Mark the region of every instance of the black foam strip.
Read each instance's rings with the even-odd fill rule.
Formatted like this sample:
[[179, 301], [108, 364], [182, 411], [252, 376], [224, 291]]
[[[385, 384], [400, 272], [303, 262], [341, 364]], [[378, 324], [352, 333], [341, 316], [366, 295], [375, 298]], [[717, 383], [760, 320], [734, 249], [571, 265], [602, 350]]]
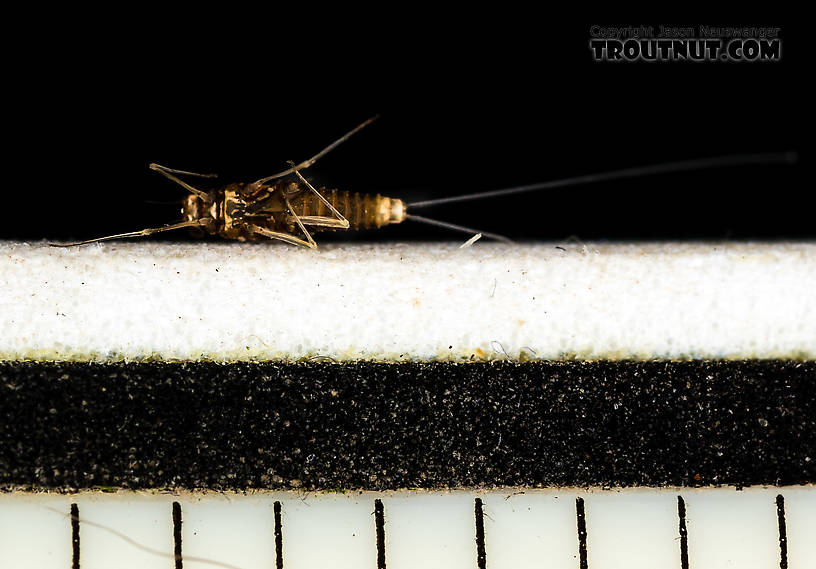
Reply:
[[95, 487], [247, 489], [252, 488], [359, 489], [590, 485], [618, 486], [799, 484], [816, 482], [816, 362], [774, 361], [654, 362], [398, 363], [227, 364], [203, 363], [168, 364], [0, 363], [0, 487], [68, 490]]

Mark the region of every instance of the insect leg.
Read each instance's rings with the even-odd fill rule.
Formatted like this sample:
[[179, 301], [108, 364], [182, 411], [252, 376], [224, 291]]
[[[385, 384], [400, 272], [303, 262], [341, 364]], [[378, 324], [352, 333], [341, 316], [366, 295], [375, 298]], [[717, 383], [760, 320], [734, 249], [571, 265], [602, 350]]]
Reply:
[[334, 219], [326, 216], [300, 216], [299, 218], [302, 223], [306, 225], [310, 225], [332, 227], [336, 227], [345, 229], [349, 229], [349, 221], [321, 194], [301, 175], [299, 171], [295, 170], [295, 174], [304, 182], [311, 191], [315, 193], [318, 197], [338, 219]]
[[263, 235], [269, 238], [281, 240], [292, 244], [306, 247], [314, 250], [318, 246], [302, 222], [300, 217], [295, 214], [287, 197], [284, 196], [284, 200], [288, 211], [308, 240], [304, 240], [288, 233], [273, 231], [257, 225], [250, 225], [251, 230], [256, 233]]
[[147, 236], [156, 233], [190, 227], [203, 225], [210, 220], [195, 220], [191, 221], [187, 221], [156, 228], [149, 228], [138, 231], [113, 235], [82, 241], [64, 244], [52, 243], [48, 245], [55, 247], [67, 247], [87, 244], [95, 242], [117, 239], [132, 237], [138, 237]]
[[150, 169], [158, 172], [177, 183], [200, 198], [205, 199], [210, 196], [205, 192], [197, 189], [175, 176], [175, 174], [189, 175], [206, 178], [213, 178], [218, 176], [214, 174], [200, 174], [186, 171], [171, 169], [151, 162]]
[[359, 125], [332, 143], [315, 155], [307, 160], [293, 166], [288, 169], [259, 180], [255, 184], [260, 185], [274, 179], [283, 177], [299, 170], [305, 169], [313, 165], [316, 161], [324, 156], [339, 145], [347, 140], [353, 135], [376, 120], [379, 116], [374, 116]]
[[250, 229], [254, 232], [269, 238], [283, 241], [295, 245], [306, 247], [312, 249], [317, 249], [317, 244], [312, 240], [311, 242], [303, 240], [287, 233], [273, 231], [256, 225], [249, 225]]
[[311, 245], [311, 248], [317, 248], [317, 245], [308, 231], [302, 222], [300, 217], [296, 214], [292, 208], [291, 204], [286, 196], [284, 194], [284, 201], [286, 205], [287, 209], [289, 213], [294, 219], [297, 224]]

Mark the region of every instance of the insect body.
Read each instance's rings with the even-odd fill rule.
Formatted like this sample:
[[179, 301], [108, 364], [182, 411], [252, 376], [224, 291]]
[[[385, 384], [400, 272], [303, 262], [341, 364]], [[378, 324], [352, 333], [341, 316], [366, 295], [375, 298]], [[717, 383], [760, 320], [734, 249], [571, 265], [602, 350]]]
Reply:
[[[310, 233], [317, 231], [378, 228], [390, 223], [400, 223], [406, 219], [406, 208], [403, 201], [375, 195], [314, 188], [300, 173], [338, 145], [373, 121], [376, 117], [363, 123], [308, 160], [279, 173], [251, 183], [234, 183], [209, 191], [203, 191], [182, 180], [177, 175], [213, 178], [213, 174], [200, 174], [168, 168], [152, 163], [150, 168], [173, 180], [191, 193], [186, 198], [182, 209], [183, 221], [162, 227], [108, 236], [59, 246], [69, 246], [129, 237], [145, 236], [155, 233], [189, 227], [197, 237], [209, 234], [240, 241], [278, 240], [314, 249], [317, 245]], [[287, 180], [293, 174], [296, 178]]]
[[406, 215], [405, 204], [400, 200], [375, 195], [323, 189], [318, 190], [305, 181], [279, 181], [271, 185], [252, 183], [235, 183], [205, 194], [191, 194], [185, 199], [182, 211], [185, 223], [199, 226], [199, 235], [206, 233], [240, 241], [255, 241], [263, 239], [275, 239], [312, 248], [317, 247], [310, 233], [326, 230], [379, 228], [387, 224], [403, 222]]
[[[184, 201], [182, 224], [197, 228], [200, 236], [206, 233], [240, 241], [255, 241], [265, 239], [274, 239], [315, 249], [317, 245], [310, 234], [316, 231], [378, 228], [390, 223], [400, 223], [406, 219], [406, 205], [400, 200], [374, 195], [335, 190], [315, 189], [299, 172], [313, 165], [317, 160], [373, 121], [375, 117], [363, 123], [308, 160], [279, 173], [252, 183], [234, 183], [210, 192], [203, 192], [180, 180], [174, 174], [198, 175], [192, 173], [173, 170], [151, 163], [152, 168], [180, 184], [192, 193]], [[296, 180], [287, 181], [287, 176], [296, 175]]]
[[70, 246], [121, 238], [144, 236], [189, 227], [197, 237], [209, 234], [240, 241], [278, 240], [314, 249], [318, 247], [311, 234], [318, 231], [379, 228], [385, 225], [402, 222], [408, 219], [504, 241], [510, 240], [500, 235], [414, 215], [408, 210], [451, 203], [628, 178], [716, 167], [756, 164], [791, 163], [797, 160], [795, 153], [748, 154], [699, 159], [645, 166], [472, 194], [416, 202], [407, 204], [401, 200], [382, 196], [316, 188], [300, 173], [377, 118], [373, 117], [356, 127], [309, 159], [271, 176], [249, 183], [234, 183], [209, 191], [203, 191], [182, 180], [177, 175], [213, 178], [214, 174], [201, 174], [171, 169], [153, 163], [150, 167], [182, 186], [189, 192], [182, 209], [183, 221], [165, 226], [54, 246]]

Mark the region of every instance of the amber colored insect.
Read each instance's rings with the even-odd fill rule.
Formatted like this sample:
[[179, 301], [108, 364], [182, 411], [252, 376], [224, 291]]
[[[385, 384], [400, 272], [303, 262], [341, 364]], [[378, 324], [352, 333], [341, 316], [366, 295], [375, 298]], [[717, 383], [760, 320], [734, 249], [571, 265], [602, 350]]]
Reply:
[[391, 223], [401, 223], [406, 217], [405, 203], [398, 199], [391, 199], [383, 196], [314, 188], [300, 173], [338, 145], [372, 122], [372, 118], [355, 128], [313, 157], [280, 173], [249, 183], [232, 183], [210, 191], [203, 191], [180, 179], [177, 175], [211, 178], [216, 175], [194, 173], [151, 164], [150, 168], [181, 185], [190, 193], [186, 198], [182, 209], [183, 221], [162, 227], [108, 236], [64, 245], [71, 246], [106, 240], [150, 235], [154, 233], [190, 227], [197, 236], [209, 234], [240, 241], [277, 240], [314, 249], [318, 246], [310, 233], [317, 231], [330, 230], [378, 228]]
[[[113, 235], [66, 244], [51, 244], [64, 247], [122, 238], [146, 236], [156, 233], [190, 227], [195, 236], [202, 237], [209, 234], [240, 241], [277, 240], [314, 249], [318, 247], [311, 234], [318, 231], [371, 229], [394, 223], [400, 223], [408, 218], [474, 234], [480, 231], [416, 216], [408, 216], [406, 204], [402, 200], [376, 195], [335, 190], [317, 189], [300, 173], [319, 159], [378, 118], [374, 117], [359, 125], [309, 159], [278, 173], [250, 183], [234, 183], [209, 191], [203, 191], [180, 179], [177, 175], [214, 178], [215, 174], [201, 174], [169, 168], [153, 163], [149, 167], [179, 184], [189, 192], [182, 209], [183, 221], [162, 227]], [[483, 236], [508, 241], [505, 237], [482, 231]]]
[[319, 159], [375, 120], [374, 117], [359, 125], [309, 159], [278, 173], [250, 183], [232, 183], [210, 191], [203, 191], [180, 179], [177, 175], [214, 179], [215, 174], [199, 174], [151, 164], [150, 168], [179, 184], [189, 192], [182, 209], [183, 221], [165, 226], [53, 246], [65, 247], [115, 239], [146, 236], [157, 233], [190, 227], [196, 237], [208, 234], [241, 241], [277, 240], [313, 249], [318, 247], [311, 234], [318, 231], [379, 228], [389, 224], [400, 223], [408, 219], [503, 241], [509, 241], [507, 237], [407, 213], [411, 209], [565, 187], [618, 179], [714, 167], [796, 162], [795, 153], [748, 154], [699, 159], [645, 166], [472, 194], [408, 203], [384, 196], [315, 188], [301, 173]]

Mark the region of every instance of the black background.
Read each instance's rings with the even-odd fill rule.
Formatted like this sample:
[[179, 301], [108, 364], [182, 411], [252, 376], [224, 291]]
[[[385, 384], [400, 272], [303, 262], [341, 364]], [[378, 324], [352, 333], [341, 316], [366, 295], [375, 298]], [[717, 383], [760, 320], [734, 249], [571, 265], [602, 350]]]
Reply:
[[[416, 212], [525, 240], [598, 239], [729, 239], [814, 238], [812, 176], [804, 147], [807, 40], [789, 21], [740, 17], [657, 20], [592, 16], [567, 22], [513, 11], [447, 17], [393, 4], [387, 14], [322, 14], [319, 26], [311, 14], [244, 14], [237, 18], [208, 13], [206, 22], [145, 10], [28, 35], [9, 60], [6, 90], [15, 100], [6, 107], [7, 174], [1, 239], [51, 240], [87, 238], [176, 222], [183, 190], [146, 167], [152, 162], [190, 171], [217, 172], [223, 181], [250, 181], [284, 169], [287, 160], [303, 160], [369, 116], [382, 117], [308, 171], [312, 181], [334, 187], [414, 200], [473, 192], [652, 163], [744, 152], [799, 151], [798, 166], [725, 169], [630, 180], [443, 207]], [[744, 25], [781, 27], [783, 58], [776, 63], [596, 63], [591, 59], [589, 27], [593, 25]], [[468, 237], [410, 222], [366, 234], [320, 235], [319, 242], [341, 239], [464, 239]], [[166, 235], [164, 239], [190, 239], [182, 231]]]

